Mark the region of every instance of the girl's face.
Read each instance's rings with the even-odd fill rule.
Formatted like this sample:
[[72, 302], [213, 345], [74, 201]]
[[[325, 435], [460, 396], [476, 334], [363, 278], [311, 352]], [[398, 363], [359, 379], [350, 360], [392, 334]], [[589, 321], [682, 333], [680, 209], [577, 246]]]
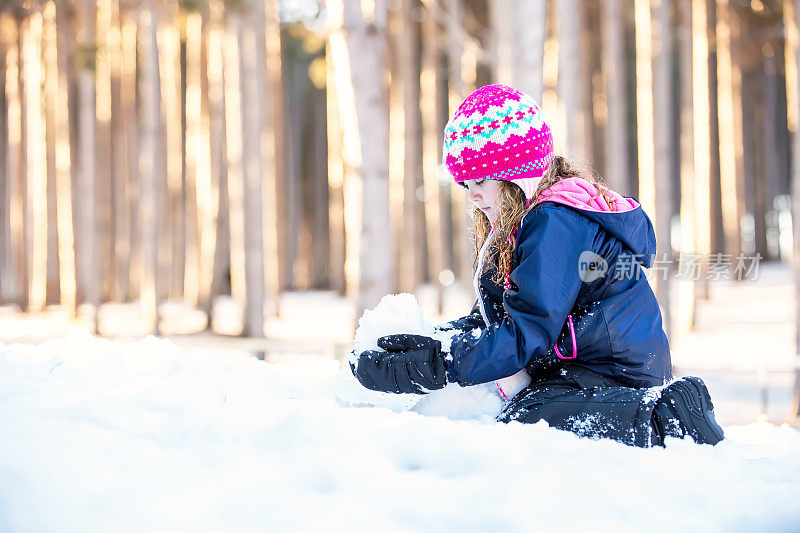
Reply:
[[499, 210], [500, 182], [497, 180], [487, 179], [465, 180], [468, 190], [468, 200], [484, 213], [488, 217], [493, 226]]

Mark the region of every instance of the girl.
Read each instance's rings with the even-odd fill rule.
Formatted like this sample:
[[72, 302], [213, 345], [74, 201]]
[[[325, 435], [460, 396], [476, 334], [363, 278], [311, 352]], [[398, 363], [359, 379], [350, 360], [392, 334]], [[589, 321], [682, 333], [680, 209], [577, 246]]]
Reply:
[[477, 255], [475, 281], [477, 303], [470, 314], [441, 328], [454, 332], [449, 354], [443, 352], [439, 341], [418, 335], [391, 335], [378, 340], [382, 350], [361, 353], [352, 371], [364, 386], [378, 391], [423, 393], [453, 383], [468, 385], [497, 381], [499, 392], [505, 396], [504, 379], [527, 372], [531, 383], [509, 399], [498, 420], [531, 423], [544, 419], [552, 426], [583, 435], [612, 438], [635, 446], [663, 445], [665, 436], [692, 436], [696, 442], [716, 444], [724, 435], [714, 418], [712, 402], [703, 381], [693, 377], [672, 381], [670, 353], [658, 305], [641, 267], [651, 267], [656, 246], [652, 224], [636, 200], [609, 190], [603, 182], [554, 153], [551, 131], [535, 101], [526, 94], [501, 84], [479, 88], [464, 101], [445, 128], [444, 161], [456, 182], [466, 187], [474, 212]]

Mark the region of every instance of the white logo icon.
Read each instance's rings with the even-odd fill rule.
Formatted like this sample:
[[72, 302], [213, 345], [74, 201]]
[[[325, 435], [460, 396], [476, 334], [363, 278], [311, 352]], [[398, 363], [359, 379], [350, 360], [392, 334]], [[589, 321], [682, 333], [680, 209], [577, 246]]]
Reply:
[[583, 251], [579, 257], [579, 275], [583, 282], [588, 283], [604, 277], [608, 269], [608, 262], [601, 256], [591, 251]]

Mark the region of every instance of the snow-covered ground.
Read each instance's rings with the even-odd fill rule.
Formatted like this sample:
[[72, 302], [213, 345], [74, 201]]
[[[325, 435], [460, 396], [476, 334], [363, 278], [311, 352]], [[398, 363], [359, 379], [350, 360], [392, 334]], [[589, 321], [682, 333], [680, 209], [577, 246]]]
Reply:
[[581, 439], [543, 425], [497, 424], [489, 418], [454, 420], [408, 411], [417, 398], [368, 392], [333, 361], [298, 356], [293, 362], [271, 364], [241, 353], [184, 348], [160, 339], [125, 342], [99, 339], [74, 331], [68, 337], [39, 344], [0, 345], [0, 531], [271, 531], [368, 529], [529, 531], [533, 529], [672, 530], [688, 525], [702, 531], [766, 530], [797, 531], [800, 520], [800, 432], [767, 424], [725, 427], [728, 438], [715, 448], [672, 439], [666, 449], [636, 449], [612, 442]]
[[[424, 398], [380, 394], [363, 389], [337, 361], [352, 344], [353, 310], [346, 301], [328, 293], [287, 294], [281, 303], [281, 319], [269, 319], [267, 343], [205, 335], [143, 340], [124, 327], [132, 307], [106, 308], [107, 332], [127, 333], [125, 341], [94, 338], [83, 329], [88, 320], [71, 321], [55, 309], [36, 317], [7, 313], [0, 321], [0, 532], [172, 531], [423, 530], [509, 531], [594, 529], [671, 531], [688, 527], [706, 531], [800, 531], [800, 432], [787, 426], [756, 422], [767, 394], [765, 418], [777, 423], [787, 418], [793, 360], [791, 280], [785, 267], [767, 268], [759, 281], [742, 284], [713, 283], [710, 300], [698, 304], [697, 331], [672, 342], [677, 373], [700, 375], [707, 381], [727, 438], [715, 448], [672, 439], [666, 449], [636, 449], [612, 442], [581, 439], [544, 425], [496, 424], [490, 414], [497, 400], [478, 389], [468, 392], [453, 387]], [[437, 317], [434, 293], [418, 294], [425, 316], [434, 322], [462, 314], [471, 303], [468, 292], [447, 294], [445, 312]], [[265, 349], [267, 362], [251, 356]]]

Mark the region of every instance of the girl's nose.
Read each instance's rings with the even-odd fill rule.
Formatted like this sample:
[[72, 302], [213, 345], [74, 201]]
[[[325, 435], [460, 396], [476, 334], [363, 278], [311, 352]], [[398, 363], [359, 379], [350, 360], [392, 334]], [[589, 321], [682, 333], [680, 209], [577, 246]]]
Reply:
[[472, 203], [476, 203], [476, 200], [480, 198], [480, 194], [477, 192], [470, 190], [468, 192], [468, 200]]

